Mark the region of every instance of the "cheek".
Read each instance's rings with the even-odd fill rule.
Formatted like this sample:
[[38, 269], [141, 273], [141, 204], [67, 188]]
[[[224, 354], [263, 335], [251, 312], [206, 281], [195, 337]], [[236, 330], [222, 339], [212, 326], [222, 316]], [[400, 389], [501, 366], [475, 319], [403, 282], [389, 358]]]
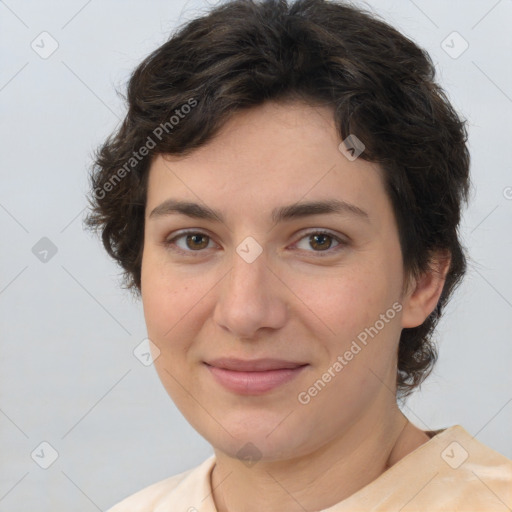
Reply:
[[319, 320], [317, 330], [321, 328], [329, 338], [338, 339], [342, 341], [357, 335], [361, 331], [375, 323], [400, 297], [400, 280], [396, 275], [397, 269], [383, 261], [364, 261], [361, 257], [361, 262], [341, 268], [336, 272], [331, 272], [301, 279], [297, 281], [296, 296], [304, 298], [304, 302], [314, 314], [310, 317]]
[[190, 314], [194, 306], [198, 302], [200, 290], [194, 287], [191, 280], [184, 279], [177, 273], [172, 271], [158, 258], [150, 253], [145, 253], [142, 264], [141, 281], [141, 294], [145, 319], [149, 338], [163, 351], [168, 350], [170, 346], [176, 348], [183, 339], [180, 335], [181, 324], [186, 323], [187, 314]]
[[205, 294], [198, 282], [192, 279], [184, 279], [179, 272], [173, 271], [151, 254], [146, 254], [143, 260], [141, 279], [141, 293], [148, 336], [158, 349], [158, 355], [154, 360], [154, 366], [164, 387], [177, 406], [185, 414], [193, 405], [186, 390], [194, 391], [194, 385], [187, 370], [189, 366], [190, 347], [196, 335], [196, 331], [201, 325], [199, 318], [202, 310], [200, 298]]
[[[352, 390], [353, 394], [343, 397], [348, 407], [353, 399], [356, 403], [365, 393], [369, 396], [385, 381], [393, 385], [396, 352], [401, 330], [401, 305], [399, 301], [401, 284], [401, 258], [390, 246], [387, 250], [369, 251], [357, 254], [351, 262], [334, 273], [318, 275], [313, 279], [302, 280], [298, 294], [309, 290], [308, 301], [304, 301], [315, 314], [311, 318], [318, 317], [323, 321], [310, 324], [310, 328], [316, 330], [327, 355], [317, 370], [323, 372], [337, 362], [344, 367], [338, 372], [331, 368], [336, 377], [331, 387], [332, 393], [336, 394], [336, 390]], [[341, 364], [337, 358], [342, 357]]]
[[141, 292], [145, 321], [149, 338], [156, 344], [161, 353], [158, 362], [180, 374], [185, 364], [192, 364], [197, 358], [197, 349], [194, 343], [211, 315], [215, 300], [216, 287], [223, 274], [213, 270], [200, 272], [195, 268], [180, 268], [175, 265], [171, 266], [162, 254], [148, 251], [143, 260], [141, 278]]

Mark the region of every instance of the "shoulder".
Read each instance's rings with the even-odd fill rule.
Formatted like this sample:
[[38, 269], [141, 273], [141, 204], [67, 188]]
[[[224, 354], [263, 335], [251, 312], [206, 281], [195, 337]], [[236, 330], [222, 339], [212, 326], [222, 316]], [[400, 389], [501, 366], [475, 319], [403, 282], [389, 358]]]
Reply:
[[[416, 501], [430, 504], [431, 510], [477, 510], [496, 511], [512, 507], [512, 461], [503, 455], [484, 444], [467, 432], [463, 427], [456, 425], [445, 430], [433, 438], [429, 444], [431, 450], [425, 450], [425, 457], [426, 469], [431, 468], [425, 475], [431, 474], [431, 478], [425, 484], [418, 496]], [[432, 508], [433, 502], [437, 506]]]
[[445, 429], [436, 431], [431, 439], [401, 459], [375, 480], [339, 504], [323, 512], [386, 511], [397, 510], [421, 512], [500, 512], [504, 510], [512, 510], [512, 461], [474, 438], [460, 424]]
[[184, 500], [191, 506], [196, 496], [201, 496], [205, 489], [209, 487], [209, 474], [215, 463], [215, 457], [211, 456], [199, 465], [193, 468], [150, 485], [131, 495], [107, 510], [107, 512], [152, 512], [164, 504], [169, 505], [175, 505]]

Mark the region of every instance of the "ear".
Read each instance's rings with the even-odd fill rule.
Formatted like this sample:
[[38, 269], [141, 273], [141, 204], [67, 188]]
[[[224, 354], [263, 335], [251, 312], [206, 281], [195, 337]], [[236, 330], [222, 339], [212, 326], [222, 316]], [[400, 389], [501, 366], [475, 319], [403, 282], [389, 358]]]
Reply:
[[449, 251], [438, 251], [432, 256], [429, 269], [418, 279], [413, 281], [403, 298], [402, 328], [412, 328], [421, 325], [424, 321], [434, 310], [440, 298], [448, 271], [450, 266], [451, 259]]

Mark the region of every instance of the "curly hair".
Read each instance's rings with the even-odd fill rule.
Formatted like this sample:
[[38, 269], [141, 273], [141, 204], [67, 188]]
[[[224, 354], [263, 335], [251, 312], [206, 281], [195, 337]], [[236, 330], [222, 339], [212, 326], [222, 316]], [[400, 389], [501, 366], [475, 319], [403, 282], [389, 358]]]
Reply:
[[398, 348], [397, 395], [404, 398], [417, 388], [430, 372], [437, 358], [437, 350], [432, 335], [446, 303], [466, 272], [466, 255], [458, 235], [462, 203], [467, 203], [470, 186], [466, 123], [455, 111], [442, 88], [435, 82], [435, 68], [428, 53], [374, 14], [349, 4], [322, 0], [298, 0], [291, 3], [286, 0], [232, 0], [183, 25], [161, 46], [144, 59], [131, 75], [127, 89], [127, 113], [119, 128], [96, 150], [90, 176], [92, 192], [89, 198], [90, 211], [85, 221], [86, 227], [101, 232], [104, 247], [123, 269], [124, 285], [140, 296], [144, 225], [148, 170], [156, 154], [186, 155], [208, 142], [235, 112], [260, 105], [269, 100], [278, 101], [297, 100], [331, 107], [340, 139], [355, 134], [366, 146], [360, 158], [379, 164], [384, 171], [386, 192], [389, 196], [397, 223], [406, 279], [417, 278], [432, 267], [432, 255], [439, 251], [449, 252], [451, 261], [441, 295], [435, 309], [419, 327], [402, 329]]

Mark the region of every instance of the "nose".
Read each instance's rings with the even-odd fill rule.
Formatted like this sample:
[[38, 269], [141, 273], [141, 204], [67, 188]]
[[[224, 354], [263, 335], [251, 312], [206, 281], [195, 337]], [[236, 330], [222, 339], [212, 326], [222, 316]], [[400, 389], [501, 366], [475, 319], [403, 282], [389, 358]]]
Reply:
[[286, 288], [277, 276], [277, 272], [269, 268], [265, 250], [255, 260], [249, 263], [236, 253], [233, 256], [233, 264], [229, 273], [220, 283], [219, 294], [214, 313], [214, 320], [221, 328], [228, 332], [234, 337], [242, 339], [255, 339], [259, 336], [258, 331], [267, 329], [280, 329], [286, 322], [288, 312], [286, 292]]

